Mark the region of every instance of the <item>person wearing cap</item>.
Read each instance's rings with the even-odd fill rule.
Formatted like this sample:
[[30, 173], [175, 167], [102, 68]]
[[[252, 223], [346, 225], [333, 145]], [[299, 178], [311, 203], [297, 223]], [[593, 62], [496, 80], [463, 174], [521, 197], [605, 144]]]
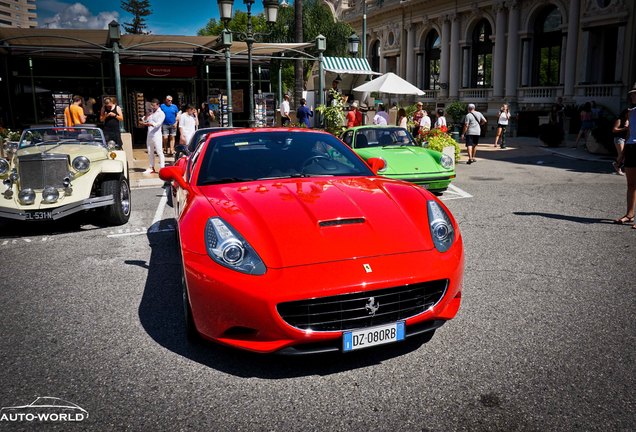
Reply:
[[283, 100], [280, 106], [281, 124], [284, 128], [290, 124], [291, 120], [289, 116], [290, 112], [289, 95], [285, 94], [283, 97]]
[[632, 224], [632, 228], [636, 230], [636, 224], [634, 224], [634, 219], [636, 208], [636, 84], [628, 93], [629, 103], [628, 111], [629, 115], [629, 135], [625, 142], [624, 149], [622, 153], [622, 160], [618, 162], [623, 164], [627, 185], [627, 191], [626, 196], [627, 206], [625, 215], [613, 222], [617, 224]]
[[467, 164], [471, 164], [475, 162], [476, 149], [479, 142], [479, 138], [481, 133], [481, 125], [485, 125], [487, 121], [483, 115], [475, 109], [475, 105], [471, 103], [467, 105], [468, 111], [464, 119], [464, 124], [461, 139], [465, 139], [468, 155], [468, 159]]
[[161, 104], [160, 109], [164, 112], [165, 118], [162, 127], [163, 146], [164, 152], [169, 155], [173, 155], [177, 130], [177, 117], [179, 110], [177, 106], [172, 104], [173, 97], [169, 95], [165, 99], [165, 103]]
[[362, 125], [362, 114], [358, 108], [358, 104], [355, 100], [351, 105], [351, 110], [347, 112], [346, 118], [347, 122], [347, 127], [349, 128], [358, 126]]

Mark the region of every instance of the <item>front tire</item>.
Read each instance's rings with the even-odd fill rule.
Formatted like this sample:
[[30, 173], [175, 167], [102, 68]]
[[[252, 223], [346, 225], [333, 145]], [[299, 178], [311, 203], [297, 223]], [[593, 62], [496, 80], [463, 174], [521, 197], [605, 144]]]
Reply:
[[186, 334], [187, 339], [191, 342], [197, 342], [201, 341], [201, 336], [197, 330], [194, 322], [185, 280], [182, 268], [181, 276], [182, 292], [183, 307], [185, 328]]
[[127, 178], [122, 178], [118, 179], [114, 179], [104, 180], [101, 185], [101, 195], [104, 196], [112, 195], [115, 203], [105, 208], [105, 213], [104, 215], [106, 223], [113, 226], [122, 225], [128, 222], [131, 210], [131, 196], [129, 184]]

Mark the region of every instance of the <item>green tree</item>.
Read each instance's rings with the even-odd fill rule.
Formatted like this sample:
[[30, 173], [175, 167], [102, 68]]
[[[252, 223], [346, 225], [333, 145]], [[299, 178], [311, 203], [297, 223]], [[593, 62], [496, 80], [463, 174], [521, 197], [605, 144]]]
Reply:
[[133, 15], [132, 21], [123, 23], [124, 30], [130, 34], [148, 34], [151, 32], [146, 31], [147, 27], [145, 17], [151, 15], [150, 2], [149, 0], [121, 0], [121, 6], [123, 10]]

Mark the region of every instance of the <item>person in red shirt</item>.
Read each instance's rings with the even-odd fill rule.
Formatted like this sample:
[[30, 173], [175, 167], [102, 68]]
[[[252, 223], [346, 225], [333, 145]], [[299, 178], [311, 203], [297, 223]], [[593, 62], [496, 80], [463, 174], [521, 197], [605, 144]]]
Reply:
[[346, 114], [347, 126], [349, 128], [354, 127], [362, 125], [362, 114], [358, 108], [358, 103], [354, 101], [351, 105], [351, 110]]

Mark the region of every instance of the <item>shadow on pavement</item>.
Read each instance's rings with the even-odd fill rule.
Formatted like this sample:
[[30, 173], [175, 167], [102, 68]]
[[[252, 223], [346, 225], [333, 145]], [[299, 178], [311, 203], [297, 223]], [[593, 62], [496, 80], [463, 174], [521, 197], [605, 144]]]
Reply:
[[0, 219], [0, 239], [8, 239], [22, 237], [31, 237], [44, 235], [63, 234], [84, 231], [88, 231], [100, 229], [106, 227], [107, 225], [102, 224], [98, 213], [94, 211], [85, 211], [73, 214], [54, 221], [23, 221], [4, 219]]
[[125, 261], [129, 265], [135, 265], [149, 270], [141, 302], [138, 309], [140, 321], [144, 329], [157, 343], [173, 352], [204, 365], [226, 373], [241, 377], [257, 377], [267, 379], [276, 379], [302, 376], [327, 375], [344, 371], [378, 364], [385, 360], [417, 350], [422, 344], [422, 339], [414, 337], [402, 343], [348, 354], [333, 353], [317, 355], [297, 356], [263, 355], [242, 351], [205, 341], [194, 343], [187, 341], [183, 314], [180, 274], [180, 257], [176, 248], [174, 232], [152, 232], [152, 226], [147, 236], [152, 250], [149, 262], [141, 261]]
[[551, 219], [564, 220], [577, 223], [586, 224], [612, 224], [614, 223], [612, 219], [587, 218], [585, 217], [564, 215], [560, 214], [547, 213], [539, 212], [513, 212], [513, 214], [521, 216], [538, 216]]

